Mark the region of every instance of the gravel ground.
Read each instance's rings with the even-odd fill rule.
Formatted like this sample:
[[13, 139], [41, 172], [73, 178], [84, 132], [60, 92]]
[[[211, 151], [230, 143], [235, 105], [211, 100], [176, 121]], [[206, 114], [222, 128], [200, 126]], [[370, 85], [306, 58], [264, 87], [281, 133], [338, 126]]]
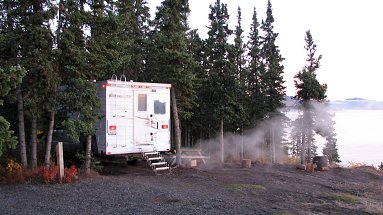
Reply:
[[129, 166], [123, 162], [115, 161], [106, 164], [102, 175], [82, 179], [72, 184], [44, 185], [38, 184], [0, 185], [0, 214], [156, 214], [284, 214], [383, 214], [383, 174], [378, 172], [338, 168], [323, 172], [308, 173], [297, 170], [292, 166], [280, 165], [269, 166], [257, 165], [250, 169], [242, 169], [235, 165], [228, 165], [224, 167], [214, 166], [202, 166], [198, 169], [175, 169], [171, 175], [155, 176], [143, 161], [136, 166]]

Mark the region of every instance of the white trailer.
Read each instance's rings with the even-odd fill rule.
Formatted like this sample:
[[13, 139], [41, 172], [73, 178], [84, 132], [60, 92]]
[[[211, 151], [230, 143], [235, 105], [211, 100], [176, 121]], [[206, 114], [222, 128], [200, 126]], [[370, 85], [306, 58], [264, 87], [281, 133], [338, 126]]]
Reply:
[[139, 153], [169, 151], [170, 147], [170, 84], [153, 83], [135, 82], [115, 79], [97, 82], [98, 95], [101, 99], [101, 118], [96, 125], [96, 137], [97, 149], [100, 154], [109, 155], [126, 155]]

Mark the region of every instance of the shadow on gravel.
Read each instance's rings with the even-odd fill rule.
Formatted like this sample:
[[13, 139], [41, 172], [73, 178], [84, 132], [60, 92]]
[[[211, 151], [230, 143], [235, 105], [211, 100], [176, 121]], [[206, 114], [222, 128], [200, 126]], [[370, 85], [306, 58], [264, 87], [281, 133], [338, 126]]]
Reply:
[[139, 160], [136, 162], [132, 163], [128, 163], [125, 158], [121, 157], [112, 157], [114, 158], [110, 158], [107, 160], [102, 160], [103, 170], [99, 173], [102, 175], [106, 176], [133, 175], [154, 175], [154, 173], [153, 172], [145, 161]]

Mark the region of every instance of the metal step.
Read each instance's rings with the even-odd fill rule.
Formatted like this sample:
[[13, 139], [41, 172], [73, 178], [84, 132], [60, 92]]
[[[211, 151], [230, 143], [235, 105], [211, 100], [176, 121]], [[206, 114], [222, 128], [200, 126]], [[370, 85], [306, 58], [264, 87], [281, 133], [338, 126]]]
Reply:
[[163, 157], [152, 157], [147, 159], [150, 161], [159, 160], [163, 160]]
[[146, 156], [149, 155], [157, 155], [160, 153], [156, 152], [147, 152], [143, 154]]
[[166, 162], [158, 162], [156, 163], [152, 163], [151, 166], [156, 166], [165, 165], [168, 163]]
[[171, 173], [171, 168], [162, 156], [156, 149], [152, 144], [152, 151], [144, 152], [144, 148], [140, 148], [141, 153], [144, 159], [146, 159], [146, 160], [156, 175], [161, 175], [157, 173], [159, 172], [157, 171], [169, 170], [169, 173]]
[[166, 167], [161, 167], [155, 168], [156, 171], [161, 170], [168, 170], [171, 168], [168, 166]]
[[171, 170], [171, 167], [167, 166], [165, 167], [160, 167], [153, 169], [156, 175], [162, 175], [157, 173], [159, 172], [157, 171], [168, 170], [169, 170], [169, 174]]

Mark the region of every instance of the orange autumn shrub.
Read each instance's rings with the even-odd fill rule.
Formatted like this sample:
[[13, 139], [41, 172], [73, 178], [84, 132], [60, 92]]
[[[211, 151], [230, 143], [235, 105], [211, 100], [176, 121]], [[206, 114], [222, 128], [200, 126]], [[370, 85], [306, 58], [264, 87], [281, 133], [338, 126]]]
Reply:
[[25, 181], [25, 178], [23, 172], [23, 167], [16, 161], [12, 159], [8, 159], [5, 170], [5, 177], [8, 182], [13, 183], [21, 183]]
[[74, 181], [74, 179], [76, 179], [77, 178], [78, 170], [73, 164], [70, 168], [65, 168], [64, 173], [64, 177], [63, 182], [66, 183], [70, 183]]
[[[32, 169], [24, 169], [21, 164], [16, 161], [10, 158], [4, 166], [0, 166], [0, 180], [4, 180], [7, 183], [16, 183], [33, 182], [37, 182], [41, 183], [42, 182], [46, 184], [55, 184], [60, 182], [59, 177], [59, 167], [53, 163], [51, 163], [49, 168], [42, 166]], [[70, 167], [64, 169], [64, 176], [61, 183], [70, 183], [77, 179], [78, 173], [78, 168], [73, 165]]]

